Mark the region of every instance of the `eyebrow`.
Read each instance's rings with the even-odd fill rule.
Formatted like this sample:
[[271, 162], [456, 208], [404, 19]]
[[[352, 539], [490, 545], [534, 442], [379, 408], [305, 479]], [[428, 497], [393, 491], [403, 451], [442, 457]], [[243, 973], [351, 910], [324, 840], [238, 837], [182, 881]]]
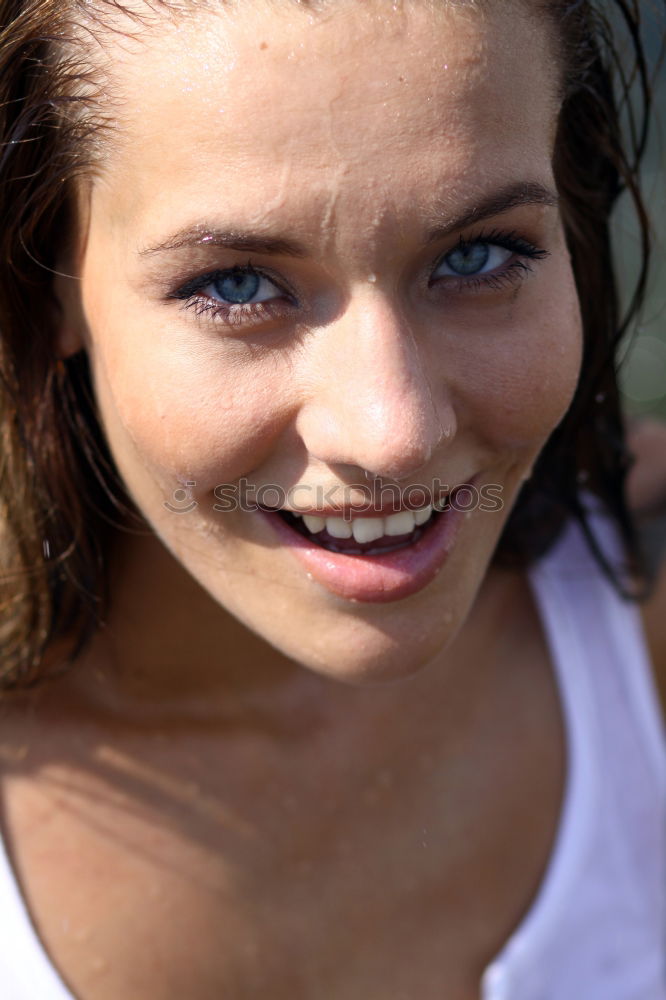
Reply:
[[151, 256], [158, 253], [186, 248], [219, 247], [244, 252], [279, 256], [304, 257], [308, 256], [307, 248], [302, 244], [295, 241], [265, 236], [259, 233], [245, 232], [234, 230], [223, 230], [203, 225], [196, 225], [179, 231], [159, 245], [140, 250], [140, 256]]
[[[303, 258], [308, 256], [308, 248], [298, 241], [245, 231], [220, 229], [201, 224], [179, 230], [163, 242], [139, 251], [139, 256], [152, 256], [160, 253], [188, 248], [214, 247], [265, 255]], [[528, 181], [511, 184], [489, 194], [480, 201], [467, 206], [458, 216], [445, 219], [441, 224], [430, 230], [426, 239], [427, 244], [433, 243], [455, 232], [518, 207], [528, 205], [557, 206], [560, 201], [557, 194], [539, 182]]]
[[548, 207], [556, 207], [560, 204], [557, 193], [539, 182], [526, 181], [511, 184], [492, 192], [477, 203], [471, 205], [454, 218], [448, 218], [429, 232], [426, 242], [430, 244], [463, 229], [521, 206], [536, 205]]

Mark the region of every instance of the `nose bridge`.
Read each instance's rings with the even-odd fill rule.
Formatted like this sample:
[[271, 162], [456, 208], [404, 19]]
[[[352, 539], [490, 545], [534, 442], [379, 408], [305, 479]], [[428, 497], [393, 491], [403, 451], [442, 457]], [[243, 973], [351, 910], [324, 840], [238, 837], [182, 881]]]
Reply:
[[325, 331], [314, 394], [310, 402], [309, 440], [304, 441], [310, 453], [329, 464], [340, 463], [361, 467], [383, 478], [404, 479], [426, 464], [441, 438], [451, 435], [452, 415], [447, 406], [444, 386], [438, 386], [428, 368], [424, 342], [415, 333], [394, 301], [378, 289], [370, 289], [358, 294], [341, 319]]

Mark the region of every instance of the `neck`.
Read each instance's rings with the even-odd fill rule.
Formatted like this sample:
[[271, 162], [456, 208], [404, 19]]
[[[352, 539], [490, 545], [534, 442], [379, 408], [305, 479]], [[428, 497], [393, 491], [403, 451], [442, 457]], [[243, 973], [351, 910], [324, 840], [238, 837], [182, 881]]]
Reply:
[[494, 569], [488, 573], [469, 616], [453, 643], [417, 674], [402, 680], [369, 687], [356, 687], [322, 675], [289, 659], [238, 621], [207, 594], [154, 535], [124, 539], [114, 550], [111, 591], [115, 596], [106, 621], [76, 665], [74, 677], [79, 692], [102, 711], [148, 724], [177, 716], [182, 723], [219, 720], [220, 725], [287, 724], [292, 734], [295, 726], [311, 727], [338, 716], [348, 719], [350, 711], [381, 711], [387, 706], [403, 706], [405, 698], [428, 699], [440, 688], [446, 700], [454, 689], [471, 685], [478, 689], [489, 651], [507, 630], [508, 610], [524, 582], [521, 576]]

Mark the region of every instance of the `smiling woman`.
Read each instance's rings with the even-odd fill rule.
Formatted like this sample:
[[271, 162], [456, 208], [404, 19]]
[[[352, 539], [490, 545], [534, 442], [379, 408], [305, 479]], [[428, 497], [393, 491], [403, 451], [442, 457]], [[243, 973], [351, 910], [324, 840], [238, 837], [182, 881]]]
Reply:
[[[624, 187], [636, 198], [639, 149], [623, 148], [608, 67], [617, 53], [609, 29], [592, 4], [524, 0], [284, 3], [262, 0], [193, 4], [2, 0], [0, 210], [5, 220], [0, 284], [3, 458], [2, 558], [3, 800], [0, 888], [0, 976], [10, 1000], [219, 1000], [503, 1000], [666, 1000], [662, 955], [666, 768], [651, 667], [635, 602], [649, 583], [623, 487], [628, 461], [613, 358], [621, 334], [608, 236], [608, 215]], [[619, 0], [642, 68], [637, 10]]]

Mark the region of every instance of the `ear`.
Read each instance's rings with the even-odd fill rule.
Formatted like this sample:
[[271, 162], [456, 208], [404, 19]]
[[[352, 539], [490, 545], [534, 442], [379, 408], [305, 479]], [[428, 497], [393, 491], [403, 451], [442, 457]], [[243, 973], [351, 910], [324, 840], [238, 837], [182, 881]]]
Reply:
[[65, 224], [62, 241], [57, 249], [52, 288], [55, 302], [54, 337], [53, 349], [58, 358], [64, 359], [79, 352], [87, 347], [89, 339], [82, 292], [82, 277], [87, 246], [90, 204], [89, 182], [84, 178], [76, 186]]
[[86, 348], [88, 340], [81, 291], [81, 278], [67, 270], [67, 261], [64, 257], [57, 262], [53, 287], [55, 299], [54, 352], [58, 358], [64, 359]]

